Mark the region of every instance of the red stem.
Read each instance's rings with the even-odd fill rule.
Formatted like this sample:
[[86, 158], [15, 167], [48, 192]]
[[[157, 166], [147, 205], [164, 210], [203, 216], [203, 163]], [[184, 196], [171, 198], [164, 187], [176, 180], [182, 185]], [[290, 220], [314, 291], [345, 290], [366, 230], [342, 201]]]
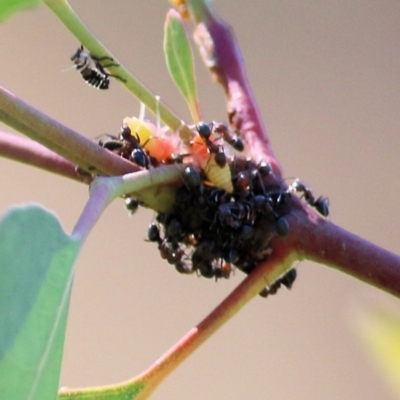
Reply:
[[152, 365], [149, 369], [145, 371], [139, 376], [134, 378], [131, 382], [136, 382], [140, 380], [146, 381], [146, 386], [141, 394], [144, 398], [156, 388], [158, 384], [170, 374], [175, 369], [204, 342], [238, 312], [266, 286], [271, 284], [273, 280], [271, 280], [272, 274], [278, 270], [284, 271], [288, 269], [293, 262], [296, 256], [292, 251], [287, 248], [281, 247], [276, 250], [271, 258], [263, 262], [225, 299], [205, 318], [198, 324], [194, 327]]
[[16, 161], [43, 169], [49, 172], [55, 173], [74, 180], [84, 182], [88, 182], [87, 178], [77, 173], [75, 164], [74, 164], [42, 145], [32, 140], [12, 134], [0, 131], [0, 156]]
[[337, 226], [331, 222], [323, 218], [301, 200], [297, 198], [292, 198], [291, 202], [293, 206], [290, 213], [284, 216], [289, 223], [289, 235], [284, 238], [276, 237], [274, 245], [274, 252], [287, 251], [291, 250], [296, 253], [296, 259], [306, 259], [329, 266], [394, 295], [400, 298], [400, 256], [390, 252]]
[[299, 256], [316, 262], [325, 264], [394, 295], [400, 298], [400, 257], [362, 238], [339, 227], [332, 223], [317, 216], [311, 209], [309, 215], [299, 220], [300, 212], [294, 211], [288, 219], [291, 223], [290, 230], [292, 239], [284, 245], [296, 249]]
[[215, 15], [210, 9], [205, 9], [203, 14], [204, 20], [198, 23], [194, 36], [204, 60], [214, 77], [224, 88], [227, 98], [227, 105], [230, 122], [234, 129], [238, 129], [248, 145], [248, 152], [258, 163], [262, 158], [272, 165], [274, 174], [281, 177], [281, 168], [273, 153], [272, 149], [248, 80], [242, 56], [233, 31], [230, 26]]

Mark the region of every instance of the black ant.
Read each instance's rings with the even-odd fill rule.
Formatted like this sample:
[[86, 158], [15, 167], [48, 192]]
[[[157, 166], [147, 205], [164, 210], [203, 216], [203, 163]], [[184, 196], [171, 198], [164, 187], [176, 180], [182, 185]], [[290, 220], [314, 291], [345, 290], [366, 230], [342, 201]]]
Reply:
[[131, 215], [135, 213], [136, 213], [140, 204], [138, 200], [137, 199], [133, 197], [130, 197], [125, 199], [125, 205], [128, 211], [130, 211], [130, 213]]
[[201, 175], [200, 174], [198, 170], [191, 166], [189, 166], [185, 168], [184, 173], [184, 182], [188, 189], [196, 189], [201, 187], [202, 183]]
[[[92, 86], [101, 90], [108, 89], [110, 81], [109, 77], [113, 77], [125, 82], [125, 80], [116, 75], [113, 75], [106, 72], [104, 69], [113, 66], [119, 66], [119, 64], [113, 62], [112, 58], [108, 56], [100, 57], [96, 57], [92, 55], [84, 49], [82, 44], [77, 50], [71, 57], [71, 61], [73, 61], [75, 67], [81, 74], [81, 75], [86, 82]], [[101, 62], [107, 60], [110, 62], [106, 65], [102, 65]]]
[[268, 287], [265, 288], [258, 294], [262, 297], [266, 297], [269, 295], [274, 295], [282, 285], [286, 287], [286, 288], [290, 290], [297, 276], [297, 271], [293, 268], [286, 272], [273, 283]]
[[120, 138], [113, 135], [106, 134], [101, 136], [97, 139], [100, 146], [124, 158], [129, 159], [131, 154], [132, 148], [130, 143]]
[[213, 122], [213, 132], [214, 132], [221, 135], [224, 140], [225, 141], [229, 144], [236, 150], [240, 152], [244, 151], [244, 144], [241, 138], [236, 133], [232, 135], [227, 125], [223, 123]]
[[[193, 272], [189, 265], [183, 261], [185, 255], [185, 251], [180, 247], [178, 242], [168, 242], [172, 238], [170, 237], [162, 239], [160, 232], [159, 226], [155, 223], [150, 223], [147, 234], [149, 242], [156, 242], [162, 259], [166, 259], [169, 264], [173, 264], [178, 272], [185, 273], [187, 274]], [[171, 236], [178, 235], [176, 226], [172, 228]], [[169, 226], [180, 224], [174, 219], [170, 221]], [[178, 230], [180, 230], [179, 226]]]
[[227, 158], [223, 146], [217, 144], [213, 141], [209, 139], [212, 133], [212, 125], [203, 121], [196, 124], [196, 129], [202, 139], [210, 154], [214, 154], [216, 164], [222, 168], [227, 164]]
[[320, 196], [319, 198], [315, 199], [312, 192], [310, 188], [306, 186], [303, 182], [298, 179], [297, 178], [289, 188], [289, 190], [299, 193], [301, 193], [305, 200], [309, 205], [313, 207], [324, 217], [328, 217], [329, 213], [329, 202], [327, 198]]

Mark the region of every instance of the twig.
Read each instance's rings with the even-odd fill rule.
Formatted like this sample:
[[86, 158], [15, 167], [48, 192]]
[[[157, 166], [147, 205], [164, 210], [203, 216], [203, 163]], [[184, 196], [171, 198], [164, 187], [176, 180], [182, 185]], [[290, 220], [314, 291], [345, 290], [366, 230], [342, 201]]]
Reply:
[[274, 256], [262, 263], [222, 302], [205, 318], [184, 336], [149, 368], [138, 376], [130, 380], [116, 385], [93, 388], [75, 389], [63, 388], [59, 398], [63, 399], [76, 400], [86, 399], [90, 400], [98, 398], [120, 398], [123, 392], [128, 399], [131, 393], [135, 393], [135, 400], [147, 399], [163, 380], [169, 376], [177, 367], [210, 337], [236, 314], [266, 286], [275, 281], [278, 276], [288, 269], [297, 257], [296, 253], [285, 251], [275, 251]]
[[120, 175], [139, 170], [134, 164], [104, 149], [95, 143], [29, 105], [5, 89], [0, 87], [0, 120], [34, 140], [53, 150], [60, 155], [76, 164], [87, 172], [100, 173], [108, 175]]
[[0, 156], [16, 161], [43, 169], [50, 172], [78, 181], [87, 182], [87, 178], [77, 173], [75, 165], [69, 161], [52, 151], [32, 140], [8, 133], [0, 131]]
[[248, 154], [258, 161], [264, 159], [272, 165], [274, 174], [281, 176], [281, 168], [274, 155], [245, 71], [244, 61], [233, 31], [226, 23], [217, 16], [211, 7], [210, 2], [205, 0], [187, 0], [188, 4], [196, 24], [194, 38], [198, 46], [204, 62], [214, 77], [223, 87], [226, 93], [228, 114], [231, 124], [235, 129], [239, 130], [247, 143]]
[[394, 295], [400, 298], [400, 257], [337, 226], [331, 222], [316, 216], [311, 210], [307, 216], [301, 211], [293, 211], [287, 218], [290, 224], [290, 235], [282, 242], [282, 246], [295, 248], [300, 257], [332, 267]]

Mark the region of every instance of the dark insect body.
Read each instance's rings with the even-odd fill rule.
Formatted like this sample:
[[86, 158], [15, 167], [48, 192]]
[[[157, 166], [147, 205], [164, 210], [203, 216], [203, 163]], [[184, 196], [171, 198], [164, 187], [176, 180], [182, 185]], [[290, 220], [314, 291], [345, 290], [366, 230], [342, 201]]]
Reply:
[[204, 144], [207, 148], [207, 149], [210, 154], [214, 154], [215, 160], [217, 165], [222, 168], [227, 164], [227, 158], [225, 154], [225, 151], [222, 145], [215, 143], [219, 139], [211, 140], [210, 138], [212, 134], [212, 130], [213, 124], [209, 124], [205, 122], [200, 122], [196, 125], [196, 129], [199, 134], [200, 138], [203, 140]]
[[315, 208], [322, 216], [327, 217], [329, 216], [329, 202], [327, 198], [320, 196], [319, 198], [315, 199], [311, 189], [305, 185], [305, 183], [297, 179], [293, 183], [289, 188], [292, 192], [296, 192], [301, 194], [301, 195], [310, 206]]
[[271, 286], [264, 289], [263, 290], [260, 294], [260, 296], [264, 297], [275, 294], [281, 286], [282, 285], [286, 287], [287, 289], [291, 289], [292, 286], [297, 277], [297, 273], [296, 269], [293, 268], [288, 271], [283, 275], [276, 280]]
[[[118, 137], [109, 137], [98, 143], [106, 148], [146, 169], [158, 167], [162, 164], [183, 163], [186, 157], [194, 157], [194, 146], [204, 156], [206, 161], [212, 158], [214, 171], [228, 170], [228, 178], [231, 191], [213, 181], [207, 173], [208, 163], [191, 165], [187, 165], [182, 175], [182, 185], [176, 190], [176, 199], [170, 212], [157, 214], [156, 219], [149, 227], [147, 236], [149, 242], [156, 243], [161, 256], [181, 274], [195, 274], [210, 279], [228, 279], [234, 269], [238, 269], [247, 274], [251, 273], [258, 264], [268, 258], [274, 252], [274, 240], [279, 237], [284, 238], [291, 232], [287, 216], [291, 209], [291, 198], [295, 192], [323, 216], [327, 216], [329, 212], [328, 200], [322, 197], [315, 199], [310, 188], [298, 180], [288, 187], [283, 181], [277, 181], [270, 164], [264, 161], [257, 163], [248, 158], [226, 155], [223, 143], [227, 142], [239, 152], [243, 145], [238, 135], [232, 135], [225, 124], [200, 122], [193, 127], [194, 139], [188, 154], [168, 154], [161, 159], [150, 155], [143, 135], [124, 125]], [[296, 277], [296, 270], [291, 269], [262, 291], [260, 295], [265, 297], [274, 294], [282, 286], [290, 289]]]
[[141, 144], [137, 135], [132, 135], [130, 129], [127, 127], [122, 127], [118, 136], [108, 135], [103, 135], [103, 138], [98, 141], [98, 144], [102, 147], [107, 149], [131, 161], [140, 167], [147, 169], [158, 165], [158, 162], [151, 157]]
[[125, 200], [125, 205], [128, 211], [130, 211], [130, 214], [135, 214], [138, 209], [139, 205], [140, 205], [138, 200], [136, 198], [130, 197]]
[[237, 133], [233, 134], [230, 131], [227, 125], [223, 123], [213, 122], [213, 132], [222, 136], [222, 138], [236, 150], [240, 152], [244, 151], [244, 144], [242, 140]]
[[[77, 50], [71, 57], [71, 61], [73, 61], [75, 67], [80, 73], [83, 79], [90, 85], [94, 87], [99, 89], [104, 90], [109, 88], [110, 80], [109, 78], [112, 77], [122, 80], [121, 78], [115, 75], [110, 74], [104, 70], [111, 66], [118, 66], [119, 64], [113, 62], [112, 58], [107, 56], [101, 57], [96, 57], [92, 55], [81, 46]], [[108, 61], [108, 64], [103, 65], [100, 63], [104, 61]]]
[[[289, 224], [283, 216], [289, 212], [288, 200], [290, 196], [287, 188], [272, 184], [273, 178], [269, 164], [265, 163], [256, 164], [251, 160], [233, 158], [226, 161], [232, 174], [233, 193], [228, 193], [223, 189], [205, 184], [203, 171], [192, 166], [186, 167], [183, 174], [184, 184], [177, 190], [176, 199], [172, 212], [167, 214], [158, 214], [156, 231], [156, 240], [149, 240], [157, 242], [161, 257], [173, 264], [178, 272], [186, 274], [196, 273], [205, 278], [228, 279], [235, 267], [248, 274], [262, 261], [266, 259], [273, 251], [273, 240], [276, 235], [285, 236], [289, 231]], [[212, 147], [206, 142], [212, 136], [211, 124], [199, 123], [195, 128], [207, 147]], [[291, 288], [283, 280], [276, 288], [282, 285]], [[272, 294], [273, 290], [267, 293]]]

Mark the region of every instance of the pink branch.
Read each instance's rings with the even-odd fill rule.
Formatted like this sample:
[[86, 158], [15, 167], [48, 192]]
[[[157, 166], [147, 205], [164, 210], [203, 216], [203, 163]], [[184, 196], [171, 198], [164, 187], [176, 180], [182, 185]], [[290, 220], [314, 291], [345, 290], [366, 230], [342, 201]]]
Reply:
[[32, 140], [8, 133], [0, 131], [0, 155], [9, 159], [31, 165], [45, 170], [77, 181], [86, 182], [86, 179], [81, 175], [76, 172], [76, 166], [74, 164], [52, 151]]
[[[290, 223], [290, 234], [285, 239], [277, 238], [274, 252], [281, 248], [295, 250], [300, 257], [326, 264], [400, 297], [400, 257], [378, 247], [344, 230], [321, 218], [307, 205], [293, 198], [292, 203], [292, 211], [286, 217]], [[223, 86], [227, 95], [228, 109], [232, 124], [242, 132], [250, 149], [251, 155], [257, 159], [263, 156], [274, 168], [276, 182], [282, 186], [281, 169], [273, 154], [270, 143], [261, 121], [259, 113], [249, 86], [241, 53], [230, 27], [216, 15], [206, 1], [190, 2], [197, 25], [195, 37], [204, 61], [213, 75]]]
[[247, 151], [256, 161], [265, 160], [272, 165], [274, 174], [281, 176], [281, 168], [274, 155], [248, 80], [245, 69], [243, 58], [233, 32], [231, 28], [208, 8], [202, 10], [202, 20], [198, 23], [194, 35], [195, 40], [199, 47], [203, 60], [215, 79], [224, 87], [227, 98], [227, 107], [231, 125], [241, 133], [248, 145]]
[[120, 175], [131, 172], [137, 171], [139, 168], [134, 164], [102, 148], [92, 141], [60, 123], [26, 103], [10, 92], [5, 89], [0, 87], [0, 120], [32, 139], [55, 151], [60, 155], [78, 165], [86, 170], [109, 175]]
[[400, 298], [400, 257], [341, 228], [315, 214], [311, 209], [309, 214], [305, 216], [304, 211], [293, 211], [288, 218], [290, 225], [290, 234], [284, 245], [296, 249], [300, 257], [304, 257], [313, 261], [325, 264], [339, 270], [396, 296]]
[[276, 237], [274, 244], [274, 254], [291, 251], [295, 253], [298, 260], [306, 259], [329, 266], [345, 273], [394, 295], [400, 298], [400, 256], [390, 252], [337, 226], [331, 222], [323, 218], [301, 200], [297, 198], [291, 198], [291, 213], [284, 216], [289, 224], [289, 235], [283, 238]]

